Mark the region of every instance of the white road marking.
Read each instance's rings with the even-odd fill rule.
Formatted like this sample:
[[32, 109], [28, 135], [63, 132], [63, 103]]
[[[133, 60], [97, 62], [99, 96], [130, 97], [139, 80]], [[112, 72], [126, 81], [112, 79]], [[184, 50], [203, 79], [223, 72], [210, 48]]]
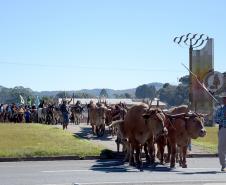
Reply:
[[[114, 168], [108, 167], [98, 167], [100, 168], [90, 169], [79, 169], [63, 170], [50, 170], [40, 171], [43, 173], [62, 173], [66, 172], [64, 173], [71, 172], [94, 172], [99, 169], [99, 170], [103, 169], [108, 170], [106, 169], [113, 170], [114, 170]], [[195, 170], [212, 171], [219, 171], [220, 173], [220, 169], [218, 168], [176, 168], [168, 171], [171, 172], [175, 172], [182, 171], [180, 172], [190, 171], [194, 171], [195, 173]], [[130, 168], [132, 169], [126, 169], [131, 172], [134, 172], [132, 171], [137, 172], [139, 171], [139, 170], [135, 168]], [[162, 170], [159, 170], [155, 171], [154, 168], [152, 172], [158, 172]], [[144, 171], [145, 173], [145, 168]], [[149, 172], [148, 170], [147, 172]]]
[[[44, 185], [69, 185], [67, 184], [63, 183], [65, 184], [41, 184]], [[69, 184], [70, 184], [70, 183], [69, 182]]]
[[177, 169], [181, 170], [182, 169], [186, 171], [187, 170], [213, 170], [220, 171], [220, 168], [175, 168], [175, 170], [179, 170]]
[[85, 169], [83, 170], [60, 170], [46, 171], [40, 171], [43, 173], [57, 173], [70, 172], [82, 172], [91, 171], [93, 170]]
[[206, 185], [225, 185], [225, 183], [205, 183], [207, 184], [203, 184]]
[[173, 184], [178, 183], [182, 184], [187, 183], [207, 183], [204, 185], [216, 185], [214, 184], [219, 185], [224, 185], [226, 184], [226, 180], [225, 183], [219, 183], [223, 181], [211, 180], [174, 180], [172, 181], [127, 181], [123, 182], [125, 181], [115, 182], [101, 182], [85, 183], [75, 183], [72, 185], [96, 185], [113, 184], [151, 184], [155, 183], [160, 184]]
[[62, 184], [38, 184], [41, 185], [74, 185], [74, 183], [64, 183]]

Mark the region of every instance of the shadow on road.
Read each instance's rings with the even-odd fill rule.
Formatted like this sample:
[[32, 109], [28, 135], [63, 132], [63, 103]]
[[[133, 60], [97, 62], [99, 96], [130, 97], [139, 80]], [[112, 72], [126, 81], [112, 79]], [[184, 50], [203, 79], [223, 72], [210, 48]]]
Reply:
[[131, 169], [123, 165], [123, 163], [119, 160], [97, 160], [96, 164], [93, 165], [90, 169], [94, 171], [99, 171], [108, 173], [113, 172], [130, 172], [131, 170]]
[[191, 175], [198, 174], [202, 175], [203, 173], [203, 175], [214, 174], [222, 173], [223, 172], [215, 171], [203, 171], [197, 172], [198, 171], [194, 172], [182, 172], [177, 174], [187, 175]]
[[112, 140], [112, 137], [108, 134], [108, 130], [106, 130], [104, 135], [102, 137], [98, 137], [92, 134], [92, 128], [90, 127], [83, 127], [79, 128], [82, 129], [74, 135], [76, 135], [82, 138], [96, 140], [101, 140], [105, 141]]
[[[96, 163], [90, 169], [94, 171], [99, 171], [107, 173], [114, 172], [139, 172], [140, 170], [135, 167], [129, 166], [128, 163], [123, 164], [122, 160], [97, 160]], [[161, 165], [160, 166], [157, 162], [156, 165], [150, 166], [146, 165], [144, 162], [143, 171], [150, 171], [150, 172], [154, 171], [163, 172], [171, 172], [172, 170], [172, 169], [167, 166]], [[173, 170], [174, 172], [179, 172], [174, 169]]]

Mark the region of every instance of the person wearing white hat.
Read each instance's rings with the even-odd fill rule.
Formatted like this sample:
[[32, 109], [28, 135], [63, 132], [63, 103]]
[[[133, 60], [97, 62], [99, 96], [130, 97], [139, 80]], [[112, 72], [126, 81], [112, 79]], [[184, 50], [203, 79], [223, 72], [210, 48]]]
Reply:
[[223, 106], [222, 106], [216, 110], [216, 113], [214, 119], [217, 124], [219, 124], [218, 141], [218, 154], [221, 167], [221, 171], [226, 172], [226, 165], [225, 161], [226, 151], [226, 92], [225, 92], [220, 95], [221, 99], [222, 97]]

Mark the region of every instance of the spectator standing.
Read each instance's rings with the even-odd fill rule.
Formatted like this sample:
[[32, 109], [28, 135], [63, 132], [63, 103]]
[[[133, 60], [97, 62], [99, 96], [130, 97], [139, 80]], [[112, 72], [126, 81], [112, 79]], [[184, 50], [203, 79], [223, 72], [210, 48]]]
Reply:
[[60, 107], [61, 113], [62, 111], [63, 119], [63, 131], [65, 128], [66, 130], [69, 123], [69, 110], [67, 106], [67, 101], [65, 100], [63, 100], [63, 103]]
[[223, 102], [223, 106], [219, 107], [216, 111], [214, 118], [216, 123], [219, 124], [218, 141], [218, 154], [221, 167], [221, 171], [226, 172], [225, 155], [226, 157], [226, 92], [219, 96], [221, 97]]
[[30, 123], [31, 113], [29, 109], [30, 108], [27, 108], [24, 114], [25, 118], [25, 122], [28, 123]]

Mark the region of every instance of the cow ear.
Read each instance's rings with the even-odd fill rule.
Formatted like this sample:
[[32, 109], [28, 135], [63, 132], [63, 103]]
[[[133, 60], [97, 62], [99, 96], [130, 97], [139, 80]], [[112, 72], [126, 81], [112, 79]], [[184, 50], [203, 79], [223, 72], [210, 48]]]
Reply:
[[148, 119], [150, 118], [150, 115], [148, 114], [143, 114], [142, 117], [147, 120]]

